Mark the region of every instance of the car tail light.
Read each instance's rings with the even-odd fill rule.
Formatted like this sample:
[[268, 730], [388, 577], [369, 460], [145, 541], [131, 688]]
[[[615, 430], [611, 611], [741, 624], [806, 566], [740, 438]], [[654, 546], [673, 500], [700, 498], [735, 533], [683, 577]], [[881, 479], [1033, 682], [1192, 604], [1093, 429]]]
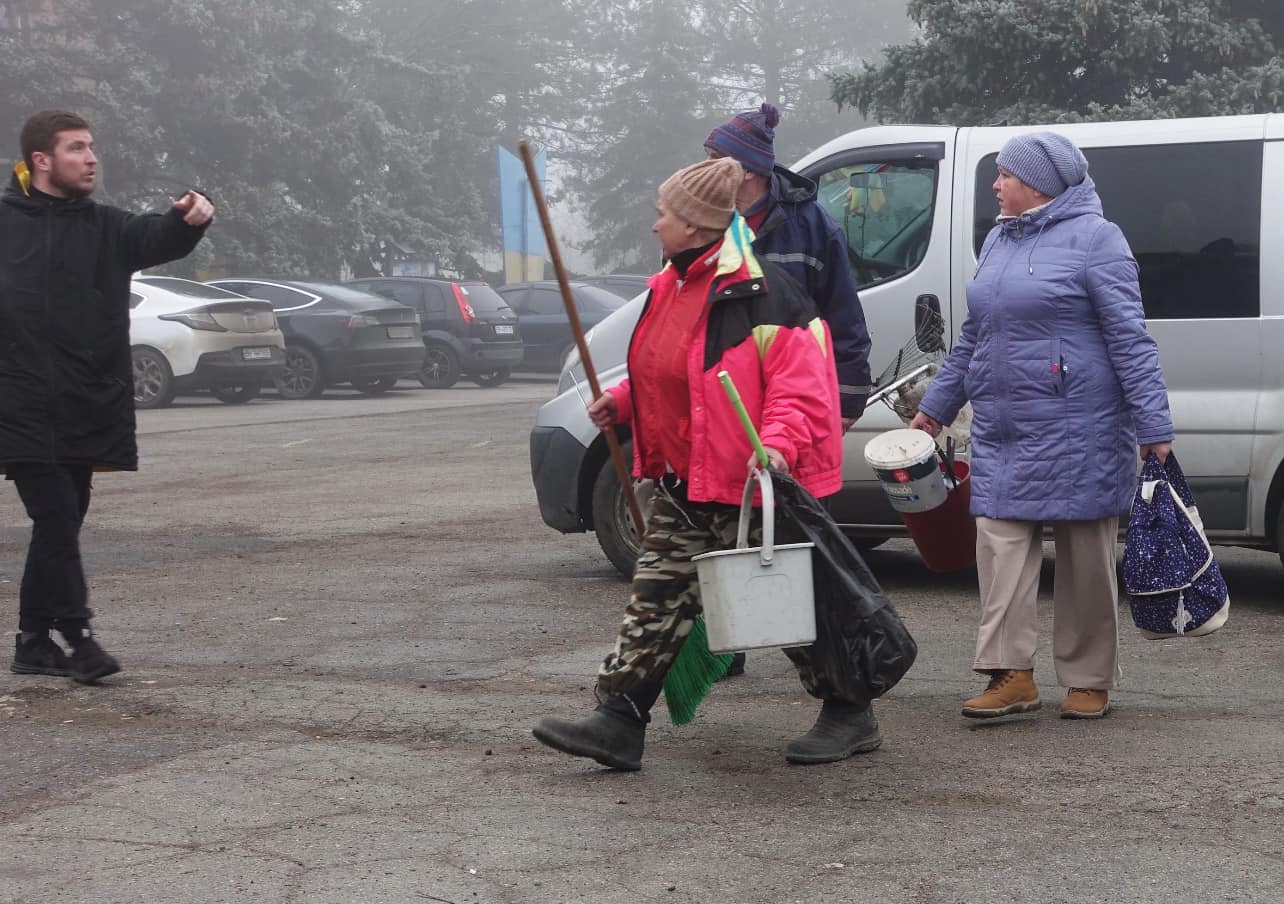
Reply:
[[198, 330], [223, 332], [228, 330], [215, 320], [214, 316], [208, 309], [198, 308], [180, 313], [159, 315], [158, 319], [180, 323], [190, 328]]
[[355, 329], [379, 326], [380, 322], [379, 318], [375, 315], [369, 314], [356, 314], [350, 316], [347, 321], [348, 328]]
[[453, 292], [461, 314], [465, 323], [470, 325], [477, 323], [477, 318], [473, 309], [467, 298], [467, 290], [458, 284], [452, 284]]

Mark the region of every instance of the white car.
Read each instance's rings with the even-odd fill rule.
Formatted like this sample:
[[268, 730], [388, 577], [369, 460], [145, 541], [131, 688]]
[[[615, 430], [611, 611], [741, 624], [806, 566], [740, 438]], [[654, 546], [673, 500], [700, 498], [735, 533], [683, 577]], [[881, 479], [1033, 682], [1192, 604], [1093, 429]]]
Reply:
[[285, 364], [285, 342], [270, 303], [186, 279], [156, 276], [136, 276], [131, 283], [130, 331], [136, 407], [144, 410], [168, 406], [178, 392], [208, 388], [217, 399], [231, 405], [246, 402], [258, 396], [262, 383], [276, 375]]

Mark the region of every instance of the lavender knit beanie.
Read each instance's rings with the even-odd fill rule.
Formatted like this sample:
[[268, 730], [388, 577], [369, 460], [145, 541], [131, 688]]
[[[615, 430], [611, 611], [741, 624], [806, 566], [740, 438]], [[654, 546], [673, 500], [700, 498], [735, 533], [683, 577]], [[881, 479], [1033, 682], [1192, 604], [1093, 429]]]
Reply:
[[1080, 184], [1087, 175], [1089, 164], [1080, 149], [1067, 138], [1055, 132], [1046, 131], [1015, 136], [1006, 142], [998, 155], [997, 166], [1008, 171], [1032, 188], [1050, 197], [1057, 197], [1069, 187]]
[[763, 103], [758, 111], [740, 112], [728, 122], [713, 129], [704, 143], [704, 147], [723, 157], [729, 157], [737, 161], [748, 171], [769, 177], [774, 169], [774, 129], [780, 119], [780, 113], [777, 107], [769, 103]]

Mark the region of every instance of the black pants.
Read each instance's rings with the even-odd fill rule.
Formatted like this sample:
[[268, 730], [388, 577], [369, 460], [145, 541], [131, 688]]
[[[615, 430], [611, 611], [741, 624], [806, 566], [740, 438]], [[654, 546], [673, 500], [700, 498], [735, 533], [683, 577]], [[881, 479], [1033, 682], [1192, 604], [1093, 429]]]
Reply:
[[6, 477], [13, 481], [33, 525], [33, 529], [20, 590], [20, 631], [40, 632], [89, 619], [91, 613], [87, 605], [87, 589], [81, 558], [79, 540], [80, 530], [90, 502], [92, 470], [90, 465], [17, 463], [6, 466]]

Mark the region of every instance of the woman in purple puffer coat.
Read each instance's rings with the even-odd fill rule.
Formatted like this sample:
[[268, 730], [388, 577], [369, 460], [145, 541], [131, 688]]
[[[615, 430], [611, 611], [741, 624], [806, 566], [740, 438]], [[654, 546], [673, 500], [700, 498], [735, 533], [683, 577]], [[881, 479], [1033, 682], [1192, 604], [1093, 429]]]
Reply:
[[1052, 528], [1056, 551], [1053, 652], [1058, 683], [1070, 689], [1060, 710], [1065, 718], [1104, 717], [1119, 673], [1115, 546], [1119, 520], [1136, 488], [1137, 453], [1167, 456], [1174, 434], [1156, 344], [1145, 328], [1136, 262], [1119, 227], [1105, 219], [1083, 152], [1059, 133], [1041, 132], [1012, 137], [998, 154], [995, 187], [1001, 214], [981, 249], [977, 272], [967, 288], [968, 314], [959, 337], [910, 425], [936, 435], [968, 400], [972, 401], [972, 513], [977, 516], [977, 560], [982, 608], [974, 669], [991, 677], [986, 691], [963, 704], [965, 717], [998, 717], [1041, 707], [1032, 669], [1037, 640], [1036, 606], [1044, 523]]

